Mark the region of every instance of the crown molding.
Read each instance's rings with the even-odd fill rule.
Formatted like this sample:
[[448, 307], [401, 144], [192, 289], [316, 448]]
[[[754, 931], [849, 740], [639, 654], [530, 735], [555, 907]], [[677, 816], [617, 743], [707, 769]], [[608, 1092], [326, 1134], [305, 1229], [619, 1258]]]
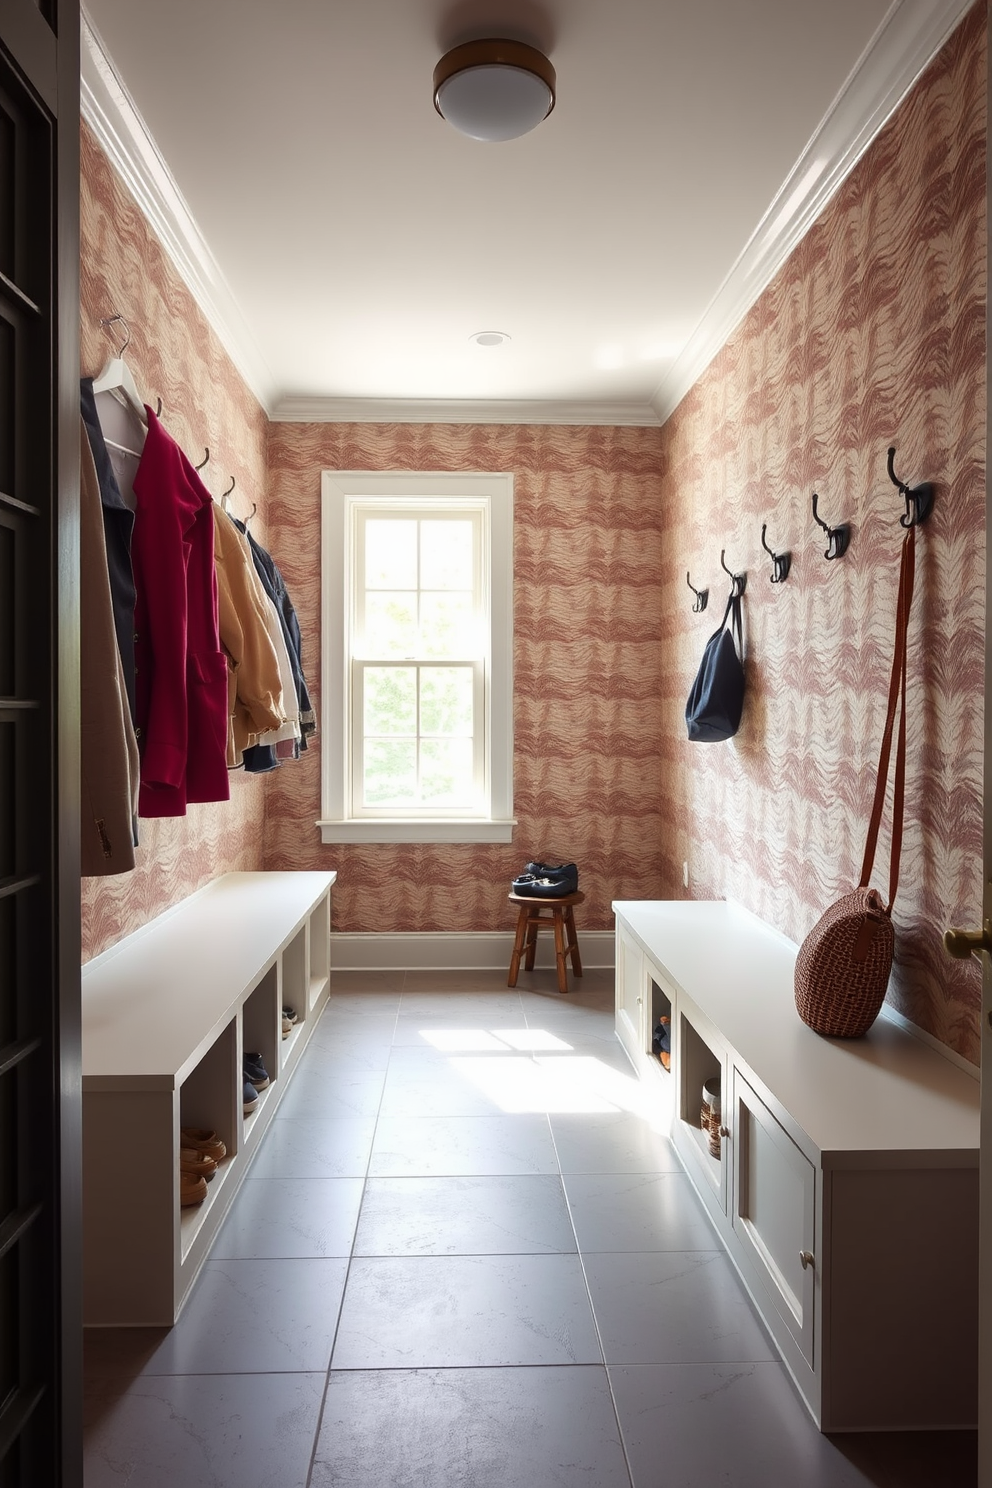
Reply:
[[969, 9], [975, 0], [895, 0], [847, 81], [707, 309], [692, 336], [647, 403], [616, 403], [569, 400], [424, 400], [278, 396], [275, 381], [238, 302], [85, 10], [81, 17], [81, 112], [268, 418], [282, 422], [480, 423], [657, 426], [665, 422], [730, 337]]
[[661, 421], [649, 403], [599, 403], [562, 400], [518, 400], [364, 399], [317, 397], [287, 397], [279, 400], [270, 416], [274, 422], [300, 422], [526, 424], [555, 425], [659, 426]]
[[150, 225], [246, 383], [268, 415], [275, 396], [275, 381], [235, 296], [194, 219], [156, 143], [131, 98], [89, 16], [81, 10], [81, 113]]
[[894, 0], [855, 67], [707, 309], [696, 330], [655, 391], [651, 401], [660, 423], [665, 423], [767, 287], [975, 1], [968, 0]]

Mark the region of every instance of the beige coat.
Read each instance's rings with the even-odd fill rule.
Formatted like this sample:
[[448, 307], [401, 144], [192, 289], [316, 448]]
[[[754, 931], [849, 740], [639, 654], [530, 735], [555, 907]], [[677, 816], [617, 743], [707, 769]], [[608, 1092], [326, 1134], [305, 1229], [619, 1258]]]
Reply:
[[107, 876], [131, 871], [135, 865], [134, 841], [139, 777], [139, 757], [114, 623], [101, 497], [97, 473], [85, 426], [81, 420], [80, 543], [80, 774], [81, 796], [81, 872], [83, 876]]
[[229, 724], [228, 745], [228, 766], [233, 769], [241, 764], [243, 750], [256, 742], [259, 734], [280, 727], [286, 719], [278, 659], [269, 635], [266, 619], [267, 598], [257, 576], [247, 541], [220, 507], [214, 503], [214, 554], [218, 586], [220, 639], [228, 657]]

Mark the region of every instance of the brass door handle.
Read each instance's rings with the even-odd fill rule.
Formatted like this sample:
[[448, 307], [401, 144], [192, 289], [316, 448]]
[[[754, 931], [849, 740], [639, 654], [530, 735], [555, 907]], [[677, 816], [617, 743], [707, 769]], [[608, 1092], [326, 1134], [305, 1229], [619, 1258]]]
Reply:
[[954, 959], [967, 960], [972, 955], [983, 951], [992, 953], [992, 922], [986, 920], [981, 931], [969, 931], [958, 928], [951, 928], [946, 931], [943, 938], [944, 949]]
[[814, 1266], [814, 1255], [810, 1252], [806, 1250], [801, 1250], [799, 1254], [802, 1267], [805, 1270]]

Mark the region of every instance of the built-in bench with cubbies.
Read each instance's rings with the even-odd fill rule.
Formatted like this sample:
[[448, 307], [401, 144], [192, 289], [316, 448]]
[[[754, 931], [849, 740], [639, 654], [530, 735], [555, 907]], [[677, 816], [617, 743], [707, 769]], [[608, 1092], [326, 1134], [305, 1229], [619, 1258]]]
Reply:
[[[616, 901], [616, 1028], [672, 1145], [819, 1428], [827, 1432], [971, 1427], [977, 1412], [978, 1177], [980, 1089], [976, 1074], [938, 1050], [887, 1006], [864, 1039], [822, 1039], [800, 1021], [792, 994], [796, 946], [738, 905], [725, 902]], [[670, 1031], [670, 1069], [652, 1051], [662, 1018]]]
[[[169, 1325], [173, 1324], [310, 1037], [329, 992], [331, 872], [243, 872], [224, 875], [85, 965], [82, 980], [84, 1285], [84, 1322], [89, 1325]], [[210, 1128], [228, 1148], [201, 1204], [182, 1208], [179, 1191], [180, 1131], [188, 1127]], [[243, 1113], [243, 1052], [260, 1052], [270, 1080], [250, 1114]], [[298, 1016], [288, 1037], [282, 1037], [282, 1008], [290, 1005]]]

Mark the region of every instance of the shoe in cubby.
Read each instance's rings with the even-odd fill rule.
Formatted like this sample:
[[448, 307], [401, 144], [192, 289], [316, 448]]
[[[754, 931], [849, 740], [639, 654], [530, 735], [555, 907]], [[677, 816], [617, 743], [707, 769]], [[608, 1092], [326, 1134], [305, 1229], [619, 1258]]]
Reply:
[[266, 1088], [270, 1085], [270, 1078], [265, 1068], [261, 1054], [257, 1052], [246, 1052], [243, 1057], [243, 1068], [245, 1080], [251, 1082], [257, 1092]]

